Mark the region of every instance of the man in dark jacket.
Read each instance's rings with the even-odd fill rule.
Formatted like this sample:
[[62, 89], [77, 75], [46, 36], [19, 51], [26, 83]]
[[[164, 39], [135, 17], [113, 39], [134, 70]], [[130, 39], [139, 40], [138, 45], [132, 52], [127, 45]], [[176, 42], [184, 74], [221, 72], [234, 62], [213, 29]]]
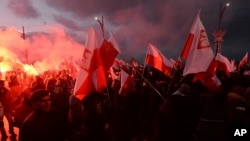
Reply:
[[30, 97], [30, 100], [32, 104], [33, 108], [33, 112], [26, 118], [21, 127], [19, 133], [19, 141], [62, 141], [66, 140], [66, 130], [62, 121], [63, 120], [62, 118], [58, 116], [57, 112], [51, 109], [51, 101], [49, 93], [45, 90], [44, 89], [41, 89], [34, 91]]

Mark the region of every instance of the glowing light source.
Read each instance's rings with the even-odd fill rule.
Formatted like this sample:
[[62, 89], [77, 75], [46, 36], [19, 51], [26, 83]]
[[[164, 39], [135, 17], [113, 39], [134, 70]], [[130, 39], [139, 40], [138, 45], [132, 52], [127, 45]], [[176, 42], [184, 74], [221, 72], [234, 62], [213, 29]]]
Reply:
[[104, 37], [104, 26], [103, 15], [101, 21], [97, 18], [99, 17], [95, 17], [95, 19], [99, 24], [101, 28], [103, 37]]

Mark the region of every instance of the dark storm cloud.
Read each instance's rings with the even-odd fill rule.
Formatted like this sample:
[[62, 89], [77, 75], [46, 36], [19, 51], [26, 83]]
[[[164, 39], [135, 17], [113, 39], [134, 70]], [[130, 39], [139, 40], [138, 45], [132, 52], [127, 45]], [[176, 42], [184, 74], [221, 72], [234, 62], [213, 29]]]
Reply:
[[54, 18], [56, 22], [63, 24], [66, 28], [68, 28], [72, 30], [78, 30], [82, 27], [79, 27], [75, 21], [60, 15], [53, 15]]
[[39, 14], [33, 6], [31, 1], [29, 0], [9, 0], [8, 6], [13, 13], [18, 16], [24, 18], [35, 18], [39, 17]]
[[[218, 26], [219, 9], [220, 1], [182, 0], [118, 0], [102, 0], [104, 1], [96, 0], [45, 0], [48, 5], [62, 12], [68, 13], [72, 14], [74, 19], [83, 19], [96, 16], [97, 15], [103, 15], [105, 20], [105, 31], [113, 32], [115, 38], [118, 42], [123, 53], [135, 56], [138, 55], [145, 54], [149, 43], [153, 44], [165, 54], [167, 58], [172, 57], [177, 57], [180, 53], [199, 9], [201, 9], [201, 19], [208, 33], [211, 46], [215, 46], [213, 44], [214, 37], [212, 35]], [[250, 0], [240, 0], [242, 1], [231, 0], [231, 6], [225, 11], [223, 19], [222, 27], [228, 30], [227, 31], [224, 40], [222, 52], [231, 57], [240, 56], [235, 52], [245, 52], [249, 50], [242, 45], [249, 46], [249, 39], [245, 39], [248, 37], [246, 33], [249, 33], [249, 28], [245, 30], [241, 29], [244, 25], [245, 29], [249, 23], [249, 14], [247, 14], [250, 8], [249, 4]], [[63, 22], [65, 25], [69, 26], [69, 23]], [[229, 51], [229, 49], [234, 49], [234, 51]], [[241, 47], [233, 47], [237, 45]], [[222, 2], [225, 4], [225, 0]], [[238, 21], [241, 24], [237, 24]]]

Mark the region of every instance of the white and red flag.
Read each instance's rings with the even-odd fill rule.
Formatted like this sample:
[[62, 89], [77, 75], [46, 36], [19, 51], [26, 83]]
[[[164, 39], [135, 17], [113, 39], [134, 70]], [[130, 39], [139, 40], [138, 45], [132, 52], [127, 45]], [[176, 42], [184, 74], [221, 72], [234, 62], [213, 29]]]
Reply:
[[119, 49], [118, 49], [114, 46], [112, 41], [110, 41], [104, 40], [102, 44], [102, 45], [99, 50], [100, 50], [100, 55], [102, 64], [102, 68], [103, 67], [105, 72], [108, 72], [109, 68], [112, 66], [115, 59], [119, 52]]
[[235, 70], [231, 63], [228, 59], [228, 58], [224, 56], [219, 53], [217, 53], [215, 57], [211, 62], [206, 72], [200, 72], [195, 74], [193, 81], [197, 81], [198, 80], [202, 82], [206, 87], [212, 90], [218, 90], [218, 88], [221, 84], [221, 83], [218, 77], [217, 79], [216, 73], [216, 70], [219, 70], [225, 72], [229, 77], [231, 72]]
[[200, 72], [198, 73], [197, 73], [194, 75], [193, 82], [199, 81], [206, 87], [211, 90], [216, 91], [217, 91], [218, 87], [221, 85], [221, 81], [219, 79], [215, 74], [213, 75], [209, 73], [205, 72]]
[[248, 52], [247, 52], [240, 62], [238, 66], [238, 70], [239, 69], [243, 68], [246, 63], [247, 63], [248, 59]]
[[165, 58], [165, 56], [155, 47], [151, 44], [149, 44], [148, 47], [147, 53], [145, 61], [145, 64], [147, 64], [157, 69], [162, 72], [166, 75], [169, 75], [174, 64], [169, 59]]
[[121, 77], [121, 86], [119, 92], [120, 95], [124, 95], [124, 96], [128, 94], [128, 91], [131, 91], [133, 88], [133, 81], [134, 83], [132, 76], [127, 73], [123, 70], [122, 69], [120, 73]]
[[80, 70], [77, 78], [74, 90], [74, 95], [81, 100], [92, 91], [98, 91], [102, 92], [106, 86], [107, 80], [106, 82], [107, 73], [109, 69], [113, 63], [118, 51], [116, 51], [111, 43], [105, 40], [100, 36], [98, 36], [95, 30], [91, 28], [88, 33], [88, 35], [86, 40], [85, 51], [84, 49], [82, 61], [80, 66]]
[[220, 70], [224, 72], [229, 76], [231, 75], [229, 74], [235, 70], [235, 68], [234, 67], [228, 59], [228, 58], [219, 53], [217, 53], [215, 57], [212, 62], [211, 62], [209, 67], [207, 71], [208, 72], [213, 73], [211, 74], [215, 73], [216, 70]]
[[195, 20], [191, 29], [184, 47], [182, 51], [181, 56], [182, 58], [186, 59], [186, 63], [184, 69], [183, 75], [191, 74], [192, 73], [205, 72], [207, 69], [214, 56], [211, 48], [209, 42], [206, 31], [200, 19], [200, 17], [199, 12]]

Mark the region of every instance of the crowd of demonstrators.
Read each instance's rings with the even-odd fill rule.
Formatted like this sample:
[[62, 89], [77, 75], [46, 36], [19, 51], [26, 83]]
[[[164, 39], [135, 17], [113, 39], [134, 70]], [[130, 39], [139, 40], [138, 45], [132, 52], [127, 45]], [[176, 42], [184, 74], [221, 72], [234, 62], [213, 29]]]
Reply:
[[179, 67], [175, 68], [169, 76], [165, 76], [162, 72], [150, 67], [142, 68], [141, 67], [124, 70], [133, 77], [132, 87], [121, 92], [120, 91], [121, 84], [119, 76], [119, 70], [116, 70], [118, 75], [113, 79], [108, 76], [107, 83], [107, 88], [101, 92], [91, 91], [82, 101], [73, 95], [73, 90], [75, 81], [65, 69], [58, 72], [49, 71], [34, 77], [26, 76], [20, 76], [21, 73], [13, 73], [0, 82], [0, 129], [3, 139], [7, 137], [2, 120], [5, 115], [9, 124], [9, 132], [12, 138], [17, 138], [12, 127], [16, 127], [20, 129], [19, 141], [37, 140], [56, 141], [126, 141], [148, 141], [181, 140], [189, 141], [198, 140], [227, 140], [227, 132], [232, 126], [244, 124], [250, 124], [250, 75], [246, 73], [250, 69], [246, 67], [242, 70], [233, 72], [228, 77], [224, 72], [217, 71], [217, 75], [221, 82], [221, 85], [215, 89], [208, 88], [199, 81], [193, 82], [193, 74], [183, 77], [182, 74], [183, 68]]
[[[49, 93], [52, 102], [51, 107], [56, 110], [56, 115], [60, 117], [58, 120], [66, 127], [65, 129], [69, 130], [68, 117], [69, 101], [69, 97], [71, 94], [71, 90], [73, 81], [68, 75], [65, 70], [57, 72], [46, 72], [42, 74], [35, 76], [30, 76], [23, 73], [17, 72], [7, 72], [2, 77], [0, 81], [0, 96], [1, 108], [3, 112], [0, 117], [1, 117], [1, 136], [3, 141], [8, 138], [6, 131], [4, 127], [3, 116], [5, 116], [8, 122], [9, 128], [10, 139], [16, 140], [16, 134], [14, 131], [14, 127], [21, 129], [23, 123], [26, 119], [34, 110], [34, 106], [31, 101], [30, 98], [33, 93], [38, 90], [47, 90]], [[54, 82], [47, 83], [53, 78], [56, 81]], [[66, 131], [62, 135], [67, 135], [70, 131]]]
[[249, 126], [249, 122], [247, 122], [249, 119], [249, 112], [250, 108], [248, 104], [250, 100], [248, 96], [249, 95], [247, 90], [250, 86], [250, 79], [249, 75], [242, 73], [250, 70], [247, 67], [243, 70], [232, 72], [229, 77], [223, 72], [217, 72], [217, 75], [221, 82], [221, 84], [218, 88], [214, 90], [207, 88], [202, 92], [201, 97], [202, 111], [201, 115], [201, 119], [196, 133], [197, 137], [205, 141], [212, 140], [228, 140], [233, 133], [231, 131], [238, 127], [244, 127]]

